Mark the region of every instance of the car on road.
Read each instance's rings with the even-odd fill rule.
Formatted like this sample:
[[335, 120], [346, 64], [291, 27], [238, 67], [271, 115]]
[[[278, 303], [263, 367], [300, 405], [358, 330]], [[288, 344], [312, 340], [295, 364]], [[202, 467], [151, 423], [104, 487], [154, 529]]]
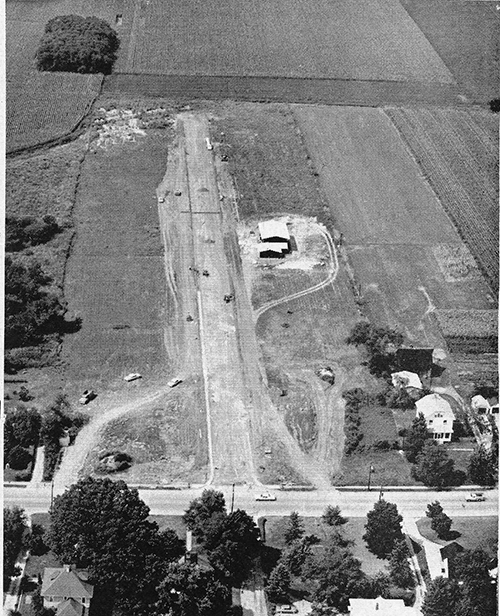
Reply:
[[168, 386], [172, 388], [176, 386], [181, 383], [182, 383], [182, 379], [178, 378], [173, 378], [168, 382]]
[[298, 613], [298, 608], [293, 605], [277, 605], [276, 608], [276, 614], [294, 614]]
[[466, 498], [467, 503], [468, 502], [481, 502], [486, 500], [486, 498], [482, 492], [476, 492], [472, 493], [469, 493]]
[[131, 373], [127, 375], [124, 378], [125, 381], [130, 382], [142, 378], [142, 375], [138, 373]]
[[160, 203], [164, 203], [165, 199], [163, 196], [159, 196], [158, 198], [158, 202]]
[[97, 397], [97, 395], [95, 391], [91, 390], [85, 390], [79, 400], [79, 404], [85, 405]]
[[276, 496], [273, 494], [269, 492], [263, 492], [256, 495], [255, 496], [255, 500], [258, 501], [276, 501]]

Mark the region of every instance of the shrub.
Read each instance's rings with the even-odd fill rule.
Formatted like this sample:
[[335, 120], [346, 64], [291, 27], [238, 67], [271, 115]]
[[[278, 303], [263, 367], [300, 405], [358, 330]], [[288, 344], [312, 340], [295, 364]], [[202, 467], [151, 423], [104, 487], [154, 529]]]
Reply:
[[61, 448], [58, 441], [56, 441], [45, 443], [44, 458], [43, 481], [51, 481], [59, 460], [59, 456]]
[[119, 45], [119, 40], [116, 32], [104, 21], [95, 17], [83, 17], [76, 15], [66, 15], [53, 18], [47, 24], [36, 55], [38, 71], [58, 71], [82, 73], [100, 73], [109, 74], [116, 59], [116, 55]]
[[27, 468], [32, 459], [32, 457], [28, 450], [18, 445], [13, 448], [10, 452], [8, 460], [10, 467], [15, 470], [23, 470]]

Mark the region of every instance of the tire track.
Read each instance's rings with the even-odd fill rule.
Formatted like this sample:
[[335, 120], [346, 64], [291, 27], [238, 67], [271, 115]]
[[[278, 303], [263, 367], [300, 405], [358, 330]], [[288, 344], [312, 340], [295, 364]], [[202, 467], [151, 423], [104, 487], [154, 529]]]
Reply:
[[331, 260], [333, 266], [329, 274], [325, 280], [309, 288], [287, 296], [272, 301], [265, 304], [254, 312], [254, 317], [256, 323], [260, 316], [270, 309], [285, 303], [305, 296], [321, 289], [327, 286], [335, 280], [339, 271], [339, 265], [337, 252], [331, 234], [326, 230], [319, 228], [320, 231], [326, 240]]

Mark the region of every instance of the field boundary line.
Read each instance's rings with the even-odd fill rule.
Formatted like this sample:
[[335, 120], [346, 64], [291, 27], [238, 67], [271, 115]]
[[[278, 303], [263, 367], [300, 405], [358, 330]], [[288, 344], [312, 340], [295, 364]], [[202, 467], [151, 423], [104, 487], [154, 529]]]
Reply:
[[339, 263], [336, 248], [330, 233], [326, 230], [320, 229], [320, 231], [326, 239], [328, 248], [333, 265], [333, 266], [329, 274], [325, 280], [311, 287], [265, 304], [254, 312], [254, 316], [255, 322], [268, 310], [286, 302], [295, 300], [319, 290], [327, 286], [335, 280], [339, 271]]

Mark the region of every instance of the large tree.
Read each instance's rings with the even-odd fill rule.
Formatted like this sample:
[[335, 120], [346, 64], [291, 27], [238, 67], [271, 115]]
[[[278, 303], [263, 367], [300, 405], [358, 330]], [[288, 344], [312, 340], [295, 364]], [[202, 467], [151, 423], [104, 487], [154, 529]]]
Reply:
[[63, 494], [55, 498], [51, 511], [51, 524], [46, 542], [63, 562], [75, 563], [80, 567], [88, 568], [93, 581], [106, 590], [107, 595], [114, 598], [118, 609], [124, 613], [147, 614], [152, 603], [156, 598], [156, 588], [166, 571], [169, 559], [180, 555], [180, 550], [172, 549], [172, 536], [159, 533], [157, 524], [148, 520], [149, 509], [139, 497], [137, 490], [128, 488], [124, 481], [114, 482], [108, 479], [86, 478], [73, 485]]
[[8, 589], [8, 578], [19, 575], [20, 571], [16, 566], [16, 560], [19, 553], [24, 546], [24, 539], [28, 529], [27, 518], [24, 510], [16, 506], [15, 507], [3, 509], [3, 565], [4, 587]]
[[389, 557], [389, 570], [391, 579], [395, 585], [404, 588], [413, 588], [415, 585], [415, 579], [409, 563], [409, 553], [407, 545], [404, 540], [398, 540], [395, 543]]
[[16, 445], [23, 447], [28, 447], [37, 443], [41, 424], [41, 417], [37, 410], [33, 408], [29, 409], [21, 406], [6, 412], [4, 424], [4, 448], [9, 450]]
[[450, 536], [450, 532], [453, 521], [446, 513], [443, 512], [432, 518], [431, 527], [437, 534], [437, 536], [441, 539], [447, 540]]
[[475, 609], [485, 616], [494, 616], [496, 607], [496, 594], [489, 575], [489, 567], [491, 560], [490, 556], [482, 549], [477, 548], [473, 550], [466, 550], [457, 556], [453, 563], [452, 567], [454, 578], [461, 583], [462, 589], [462, 597], [461, 602], [463, 611], [464, 605], [468, 605], [471, 609], [472, 614]]
[[340, 526], [348, 522], [347, 518], [343, 517], [339, 506], [328, 505], [324, 512], [322, 516], [322, 520], [326, 525], [331, 526]]
[[290, 589], [290, 572], [285, 564], [280, 560], [270, 574], [268, 582], [266, 586], [266, 590], [271, 601], [276, 603], [283, 602], [287, 599], [287, 596]]
[[430, 440], [424, 444], [420, 454], [417, 457], [417, 464], [412, 467], [412, 474], [417, 480], [421, 481], [427, 486], [440, 488], [455, 484], [455, 475], [454, 462], [449, 456], [445, 448], [434, 441]]
[[227, 613], [231, 603], [231, 591], [227, 586], [221, 583], [213, 572], [204, 570], [197, 566], [185, 564], [172, 563], [169, 567], [163, 580], [158, 589], [158, 600], [155, 607], [157, 614], [169, 614], [169, 616], [223, 616]]
[[116, 32], [104, 21], [95, 17], [83, 17], [76, 15], [66, 15], [53, 18], [47, 24], [36, 55], [38, 69], [42, 71], [61, 71], [81, 73], [110, 73], [114, 62], [119, 45], [119, 40]]
[[480, 445], [470, 457], [468, 467], [468, 473], [471, 480], [474, 483], [487, 486], [494, 485], [497, 479], [497, 463], [496, 456], [493, 450], [487, 451], [483, 445]]
[[301, 539], [305, 532], [303, 522], [298, 513], [299, 512], [293, 511], [287, 519], [287, 525], [284, 532], [284, 538], [286, 545], [290, 545], [296, 541]]
[[382, 558], [386, 558], [393, 549], [397, 541], [403, 539], [401, 523], [403, 519], [399, 513], [395, 504], [386, 501], [382, 499], [375, 503], [374, 508], [367, 515], [367, 522], [365, 526], [366, 531], [363, 537], [370, 551]]
[[427, 589], [422, 606], [422, 612], [423, 616], [454, 616], [456, 608], [460, 599], [460, 592], [459, 587], [456, 581], [441, 577], [437, 577], [430, 582]]
[[418, 413], [420, 414], [413, 420], [412, 425], [404, 441], [404, 448], [405, 454], [409, 462], [415, 463], [418, 455], [419, 455], [428, 439], [430, 439], [431, 435], [427, 428], [426, 420], [422, 413]]
[[201, 497], [194, 499], [190, 504], [183, 517], [185, 524], [194, 534], [200, 543], [204, 543], [207, 533], [210, 534], [210, 526], [215, 525], [216, 526], [225, 518], [227, 514], [224, 496], [223, 493], [211, 490], [204, 490]]

